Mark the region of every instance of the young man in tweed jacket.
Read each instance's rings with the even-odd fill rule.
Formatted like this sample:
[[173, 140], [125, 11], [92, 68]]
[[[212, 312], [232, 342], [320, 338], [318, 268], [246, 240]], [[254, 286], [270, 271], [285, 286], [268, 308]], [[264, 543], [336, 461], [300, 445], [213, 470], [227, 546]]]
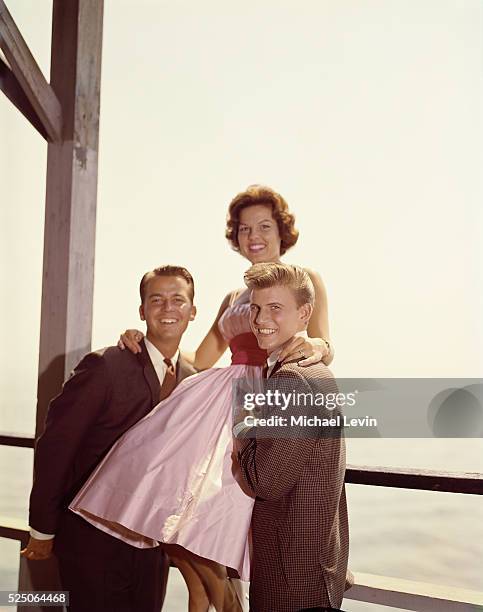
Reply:
[[[329, 369], [322, 363], [301, 367], [295, 361], [280, 364], [276, 358], [286, 344], [305, 330], [313, 309], [314, 291], [309, 275], [301, 268], [275, 263], [254, 265], [244, 277], [251, 292], [251, 325], [260, 347], [268, 351], [268, 388], [292, 399], [283, 411], [272, 405], [268, 414], [286, 419], [285, 426], [267, 428], [260, 420], [252, 430], [235, 426], [235, 435], [239, 434], [238, 445], [241, 470], [246, 483], [256, 497], [252, 521], [253, 559], [250, 593], [250, 612], [287, 612], [337, 610], [341, 606], [346, 583], [349, 544], [346, 500], [344, 484], [345, 464], [345, 444], [339, 427], [303, 427], [297, 417], [336, 417], [338, 412], [296, 405], [297, 394], [302, 393], [306, 398], [337, 393], [337, 386]], [[240, 421], [248, 425], [253, 424], [255, 415], [251, 413], [251, 420]]]

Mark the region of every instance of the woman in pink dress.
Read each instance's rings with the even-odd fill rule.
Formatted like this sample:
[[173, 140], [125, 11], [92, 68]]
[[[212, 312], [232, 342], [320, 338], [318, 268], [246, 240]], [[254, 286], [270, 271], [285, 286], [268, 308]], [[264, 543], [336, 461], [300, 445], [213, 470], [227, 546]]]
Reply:
[[[170, 395], [120, 438], [72, 502], [71, 509], [99, 528], [135, 546], [152, 547], [165, 542], [187, 582], [190, 595], [190, 612], [206, 611], [210, 602], [218, 612], [223, 611], [223, 593], [218, 586], [226, 577], [226, 568], [234, 568], [243, 580], [249, 580], [249, 530], [253, 500], [239, 485], [232, 457], [232, 429], [231, 396], [233, 380], [241, 378], [254, 382], [261, 377], [267, 354], [260, 349], [250, 329], [248, 295], [245, 289], [227, 295], [209, 332], [195, 353], [193, 364], [201, 372], [184, 380]], [[226, 235], [233, 248], [252, 263], [277, 261], [297, 241], [298, 233], [285, 200], [271, 188], [255, 185], [235, 197], [229, 208]], [[326, 292], [319, 275], [309, 270], [316, 292], [316, 306], [308, 327], [308, 339], [298, 338], [281, 354], [281, 359], [297, 354], [309, 364], [322, 359], [328, 365], [333, 357], [329, 336]], [[225, 368], [212, 368], [229, 345], [232, 355], [232, 366]], [[126, 339], [140, 340], [142, 333], [133, 329]], [[199, 558], [208, 562], [200, 565], [189, 561]], [[136, 352], [136, 343], [129, 346]]]

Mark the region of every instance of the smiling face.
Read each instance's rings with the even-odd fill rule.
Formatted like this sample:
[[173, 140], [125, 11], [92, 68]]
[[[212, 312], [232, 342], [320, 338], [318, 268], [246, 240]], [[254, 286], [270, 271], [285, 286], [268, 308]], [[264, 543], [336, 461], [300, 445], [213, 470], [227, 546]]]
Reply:
[[309, 303], [298, 306], [292, 289], [281, 285], [267, 288], [255, 288], [251, 290], [250, 299], [250, 322], [251, 328], [257, 339], [259, 347], [270, 353], [276, 350], [292, 339], [295, 334], [305, 329], [312, 313], [312, 307]]
[[192, 303], [192, 290], [186, 280], [179, 276], [153, 276], [146, 285], [143, 302], [139, 309], [141, 320], [146, 321], [147, 327], [147, 338], [152, 342], [179, 341], [189, 322], [195, 318], [196, 310]]
[[269, 262], [279, 261], [281, 240], [277, 223], [272, 214], [271, 207], [265, 205], [257, 204], [245, 208], [240, 211], [238, 231], [237, 235], [240, 253], [252, 263]]

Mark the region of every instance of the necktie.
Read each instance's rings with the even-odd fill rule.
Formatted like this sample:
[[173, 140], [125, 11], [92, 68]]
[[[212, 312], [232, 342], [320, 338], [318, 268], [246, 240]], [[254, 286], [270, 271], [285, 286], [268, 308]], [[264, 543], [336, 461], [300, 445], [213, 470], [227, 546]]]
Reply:
[[163, 382], [160, 389], [160, 401], [161, 401], [168, 397], [176, 386], [176, 374], [174, 366], [171, 360], [165, 357], [164, 361], [167, 367]]
[[267, 378], [268, 376], [268, 372], [269, 368], [268, 363], [264, 363], [266, 364], [263, 367], [262, 374], [263, 378]]

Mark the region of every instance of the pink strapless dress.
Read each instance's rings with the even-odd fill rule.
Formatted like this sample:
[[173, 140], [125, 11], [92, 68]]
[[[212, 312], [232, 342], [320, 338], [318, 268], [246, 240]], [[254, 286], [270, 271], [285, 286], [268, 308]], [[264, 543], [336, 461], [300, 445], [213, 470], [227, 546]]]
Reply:
[[235, 303], [227, 308], [220, 320], [220, 329], [232, 349], [232, 366], [224, 368], [213, 368], [190, 377], [181, 382], [171, 394], [118, 440], [71, 503], [69, 508], [100, 529], [133, 545], [141, 548], [158, 546], [158, 541], [178, 544], [198, 555], [210, 559], [237, 570], [242, 580], [249, 580], [250, 557], [248, 536], [254, 499], [243, 491], [237, 480], [236, 465], [232, 459], [233, 446], [231, 393], [233, 379], [244, 378], [256, 384], [261, 377], [266, 354], [259, 349], [249, 327], [248, 303]]

